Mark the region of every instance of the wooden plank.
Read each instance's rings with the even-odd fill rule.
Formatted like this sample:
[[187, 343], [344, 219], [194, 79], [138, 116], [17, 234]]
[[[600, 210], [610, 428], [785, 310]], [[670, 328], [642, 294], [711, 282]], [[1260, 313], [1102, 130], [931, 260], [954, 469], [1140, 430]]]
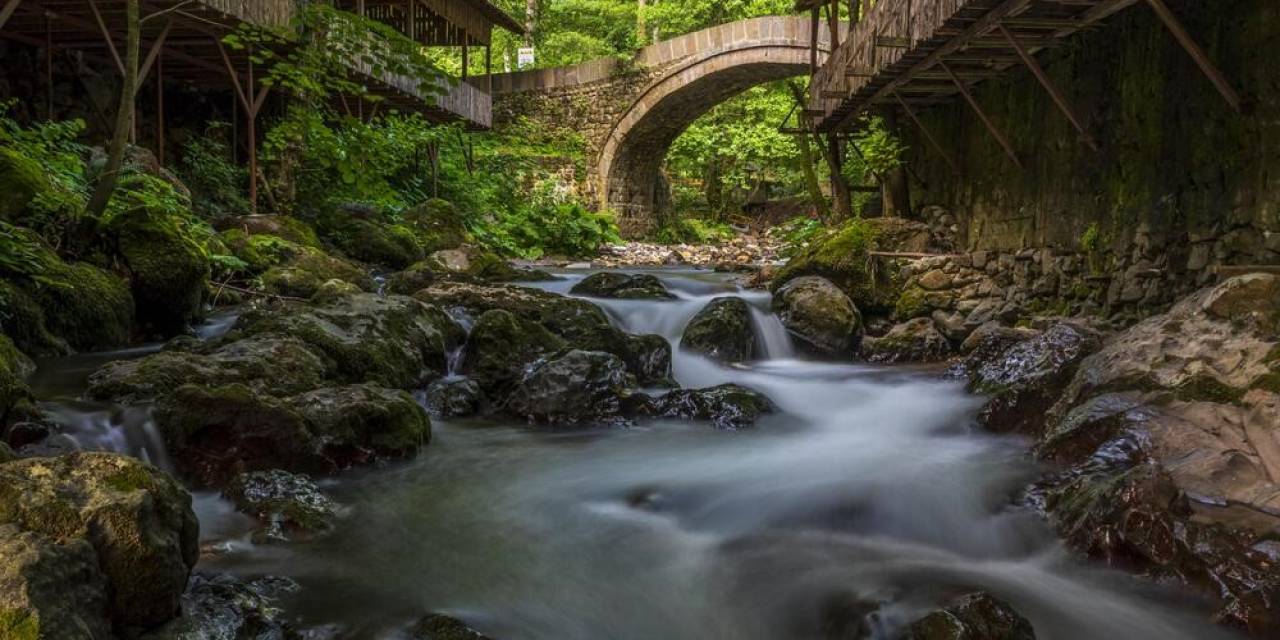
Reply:
[[958, 175], [960, 172], [958, 166], [935, 138], [930, 131], [896, 90], [893, 95], [909, 117], [917, 126], [928, 141], [945, 161], [953, 172]]
[[954, 83], [959, 91], [974, 111], [1016, 166], [1022, 168], [1022, 164], [1012, 146], [1004, 135], [989, 118], [961, 80], [953, 75], [946, 63], [940, 61], [939, 64], [944, 71], [951, 75]]
[[0, 29], [2, 29], [9, 19], [12, 16], [21, 0], [9, 0], [0, 10]]
[[1240, 96], [1225, 77], [1212, 62], [1204, 51], [1195, 41], [1172, 12], [1168, 8], [1163, 0], [1147, 0], [1153, 10], [1177, 40], [1201, 69], [1222, 96], [1237, 113], [1243, 113], [1242, 102]]
[[1002, 24], [998, 24], [997, 28], [1015, 50], [1023, 61], [1065, 116], [1081, 135], [1089, 148], [1096, 152], [1100, 149], [1064, 95], [1051, 80], [1035, 58], [1024, 48], [1015, 35]]

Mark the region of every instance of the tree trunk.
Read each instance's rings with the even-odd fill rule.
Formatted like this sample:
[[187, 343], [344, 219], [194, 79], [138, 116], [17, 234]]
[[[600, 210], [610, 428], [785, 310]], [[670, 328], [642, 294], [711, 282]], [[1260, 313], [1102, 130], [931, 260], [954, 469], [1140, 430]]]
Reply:
[[647, 37], [645, 16], [646, 6], [646, 0], [637, 0], [637, 15], [636, 20], [637, 32], [637, 42], [643, 45]]
[[834, 199], [834, 215], [835, 221], [847, 220], [854, 215], [850, 190], [843, 174], [843, 152], [839, 139], [835, 133], [827, 133], [826, 138], [826, 149], [825, 156], [830, 172], [831, 185]]
[[525, 47], [534, 47], [534, 34], [537, 21], [538, 7], [538, 0], [526, 0], [525, 31]]
[[[881, 190], [882, 202], [882, 209], [885, 216], [896, 217], [910, 217], [911, 213], [908, 177], [905, 162], [882, 176]], [[886, 107], [880, 111], [886, 128], [893, 135], [898, 136], [898, 125], [896, 115], [896, 110], [891, 107]]]
[[[817, 161], [810, 137], [812, 133], [809, 128], [809, 121], [801, 115], [798, 119], [803, 132], [796, 137], [806, 192], [819, 218], [825, 222], [830, 218], [830, 208], [820, 186], [820, 182], [816, 171]], [[798, 109], [804, 110], [806, 98], [803, 86], [795, 80], [787, 82]]]
[[714, 156], [708, 161], [704, 177], [704, 187], [705, 197], [711, 216], [717, 220], [724, 209], [724, 202], [722, 160], [721, 156]]
[[128, 0], [126, 7], [126, 18], [128, 26], [124, 75], [121, 86], [121, 98], [115, 121], [113, 135], [106, 164], [86, 209], [90, 219], [100, 218], [105, 211], [116, 186], [124, 156], [126, 144], [131, 132], [134, 114], [140, 41], [139, 0]]

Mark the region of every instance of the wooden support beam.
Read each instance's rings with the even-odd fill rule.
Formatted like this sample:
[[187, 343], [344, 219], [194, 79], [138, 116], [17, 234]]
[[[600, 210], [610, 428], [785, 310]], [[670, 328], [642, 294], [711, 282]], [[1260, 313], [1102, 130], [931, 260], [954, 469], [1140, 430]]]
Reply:
[[820, 15], [818, 6], [815, 4], [811, 10], [811, 18], [810, 22], [811, 28], [811, 35], [810, 58], [811, 76], [818, 70], [818, 47], [820, 23]]
[[1024, 48], [1015, 35], [1002, 24], [998, 24], [997, 28], [1047, 92], [1064, 115], [1076, 129], [1082, 137], [1089, 148], [1096, 152], [1100, 149], [1082, 121], [1064, 95], [1051, 80], [1036, 59]]
[[1195, 41], [1177, 18], [1169, 9], [1163, 0], [1146, 0], [1153, 10], [1177, 40], [1201, 69], [1222, 96], [1237, 113], [1243, 113], [1243, 107], [1241, 98], [1225, 77], [1212, 62], [1204, 51]]
[[165, 120], [164, 97], [163, 56], [162, 54], [155, 60], [156, 73], [157, 80], [156, 84], [157, 114], [157, 132], [156, 155], [158, 164], [163, 167], [165, 163]]
[[7, 1], [0, 10], [0, 28], [1, 30], [15, 11], [21, 0], [7, 0]]
[[117, 66], [118, 71], [123, 75], [125, 72], [125, 66], [111, 37], [110, 31], [107, 27], [95, 0], [87, 0], [102, 35]]
[[996, 139], [1011, 160], [1021, 169], [1023, 166], [1012, 146], [1004, 135], [993, 123], [961, 80], [953, 74], [945, 62], [939, 61], [941, 68], [950, 75], [958, 90], [990, 132]]
[[[45, 54], [44, 58], [45, 66], [46, 104], [46, 117], [51, 123], [54, 119], [54, 109], [53, 54], [53, 43], [52, 26], [53, 14], [50, 12], [45, 12]], [[1, 16], [0, 18], [0, 23], [4, 22]]]
[[150, 49], [143, 63], [138, 72], [137, 85], [139, 88], [144, 82], [162, 49], [174, 22], [171, 18], [166, 22], [164, 27], [158, 37], [152, 44]]
[[914, 111], [895, 90], [893, 94], [899, 104], [908, 116], [920, 130], [922, 134], [935, 150], [944, 160], [954, 173], [958, 175], [960, 172], [958, 166], [935, 138], [930, 131], [920, 119]]

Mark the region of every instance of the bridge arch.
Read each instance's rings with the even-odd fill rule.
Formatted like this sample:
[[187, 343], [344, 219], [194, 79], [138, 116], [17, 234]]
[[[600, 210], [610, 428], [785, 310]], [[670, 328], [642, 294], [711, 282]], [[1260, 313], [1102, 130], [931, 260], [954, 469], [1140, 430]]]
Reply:
[[[810, 73], [812, 33], [810, 19], [792, 16], [769, 16], [720, 25], [651, 45], [639, 51], [629, 64], [621, 64], [615, 59], [600, 59], [568, 67], [499, 74], [489, 79], [495, 94], [495, 119], [542, 111], [548, 119], [576, 122], [586, 139], [589, 162], [585, 185], [587, 196], [599, 207], [617, 212], [624, 236], [640, 235], [654, 226], [663, 203], [660, 170], [669, 148], [688, 126], [715, 106], [757, 85]], [[823, 64], [830, 46], [830, 32], [824, 24], [818, 29], [818, 63]]]

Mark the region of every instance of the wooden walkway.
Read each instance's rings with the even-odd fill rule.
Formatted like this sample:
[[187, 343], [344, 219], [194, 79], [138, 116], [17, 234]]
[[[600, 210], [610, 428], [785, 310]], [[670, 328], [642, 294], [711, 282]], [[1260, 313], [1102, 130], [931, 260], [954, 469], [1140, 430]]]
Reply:
[[1240, 111], [1240, 98], [1166, 6], [1163, 0], [878, 0], [812, 79], [808, 114], [819, 131], [845, 131], [854, 127], [859, 115], [875, 105], [897, 105], [915, 121], [915, 110], [959, 97], [968, 103], [1012, 157], [1012, 149], [996, 125], [985, 115], [969, 91], [971, 86], [1020, 66], [1029, 69], [1090, 146], [1094, 146], [1086, 127], [1060, 90], [1055, 87], [1036, 61], [1036, 52], [1060, 45], [1064, 40], [1135, 4], [1148, 5], [1189, 53], [1232, 107]]

